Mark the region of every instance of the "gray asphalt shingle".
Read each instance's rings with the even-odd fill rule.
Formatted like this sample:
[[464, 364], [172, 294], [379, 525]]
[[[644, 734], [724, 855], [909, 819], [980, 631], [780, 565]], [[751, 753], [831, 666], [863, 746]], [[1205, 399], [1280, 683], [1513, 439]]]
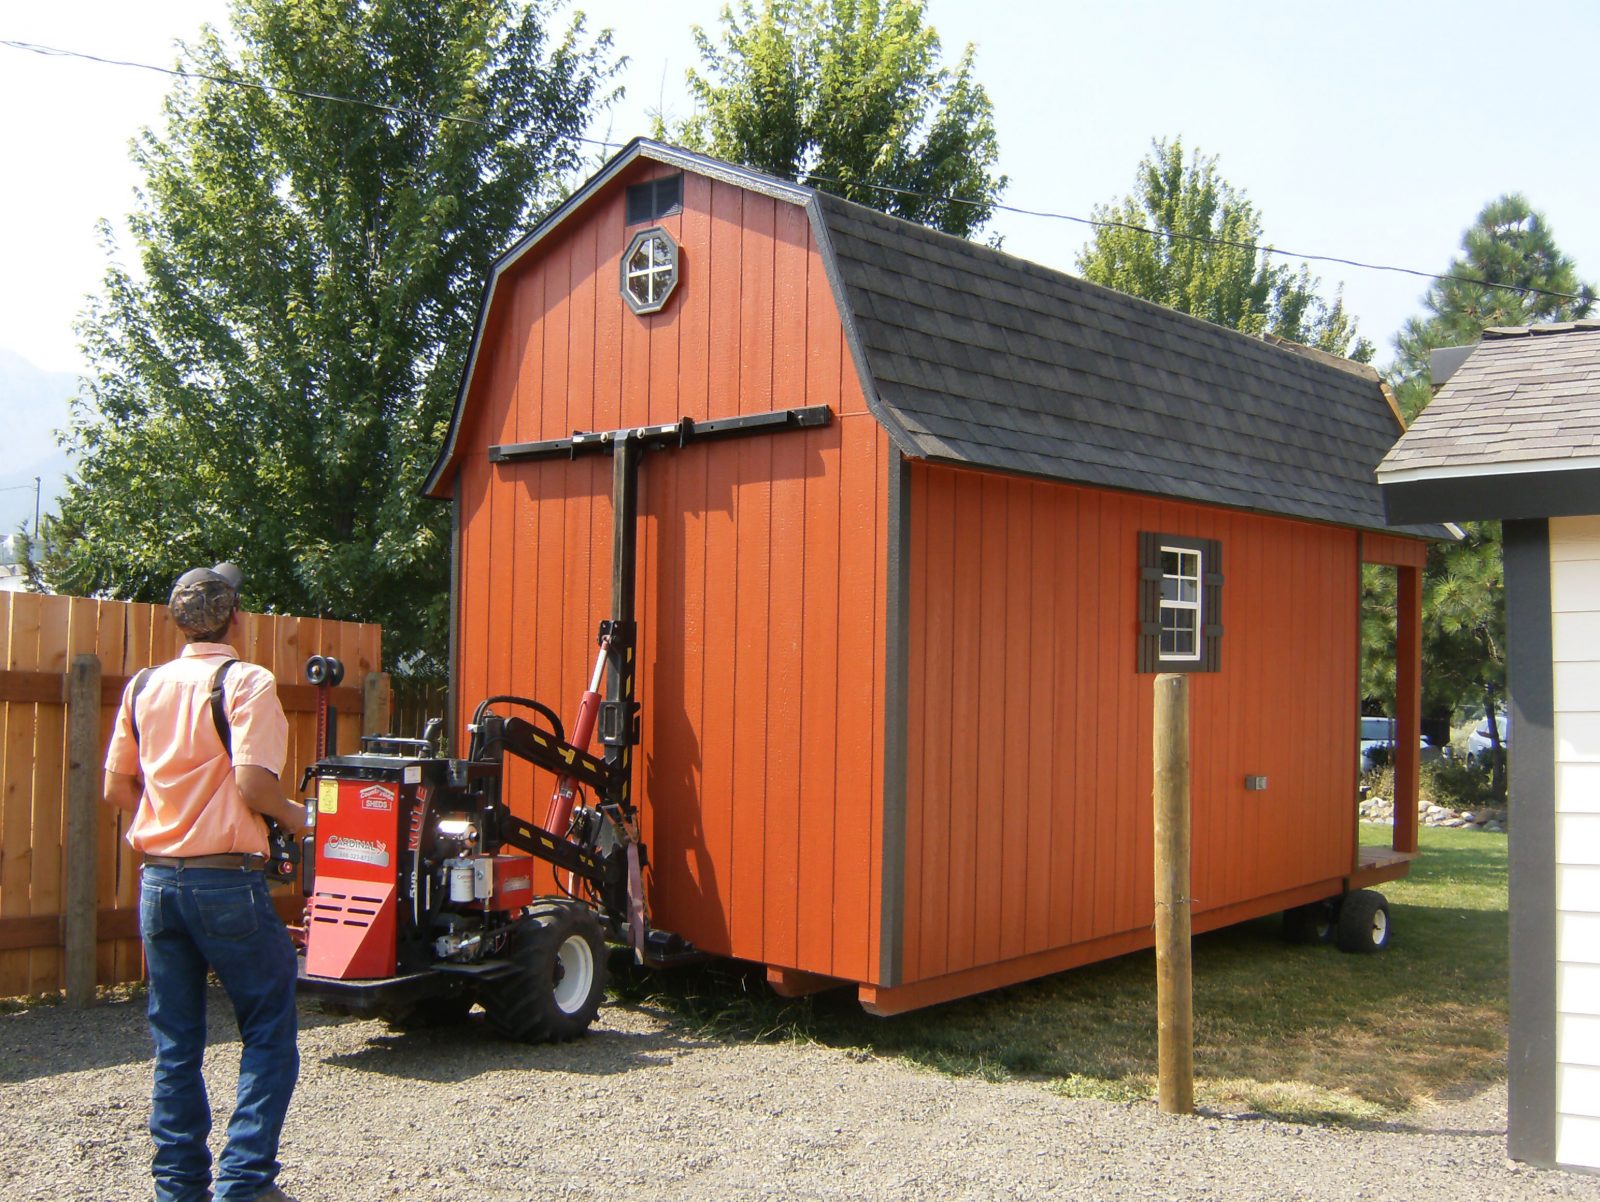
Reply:
[[1538, 326], [1490, 329], [1382, 463], [1384, 474], [1416, 470], [1465, 472], [1475, 468], [1585, 457], [1600, 443], [1600, 321], [1591, 320]]
[[903, 427], [915, 453], [925, 458], [1386, 531], [1374, 470], [1400, 432], [1374, 372], [1259, 340], [820, 193], [817, 198], [876, 395]]

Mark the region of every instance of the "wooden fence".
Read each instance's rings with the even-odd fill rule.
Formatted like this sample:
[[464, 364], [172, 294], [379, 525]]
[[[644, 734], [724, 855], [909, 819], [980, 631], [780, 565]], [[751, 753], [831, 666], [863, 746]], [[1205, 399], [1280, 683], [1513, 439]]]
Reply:
[[[93, 978], [103, 985], [138, 980], [143, 973], [137, 923], [138, 857], [123, 839], [131, 815], [99, 803], [104, 753], [123, 689], [133, 672], [177, 656], [183, 641], [163, 606], [0, 591], [0, 997], [58, 991], [67, 984], [64, 967], [69, 881], [79, 902], [78, 930], [91, 921], [95, 930]], [[314, 758], [316, 689], [304, 682], [304, 663], [311, 654], [335, 655], [346, 665], [344, 683], [332, 693], [339, 716], [339, 750], [355, 750], [362, 730], [387, 727], [388, 681], [381, 673], [381, 632], [378, 626], [291, 617], [246, 615], [239, 657], [273, 670], [290, 724], [289, 753], [282, 782], [293, 797], [305, 767]], [[298, 895], [276, 890], [282, 911], [298, 913]], [[67, 804], [69, 782], [77, 804]]]

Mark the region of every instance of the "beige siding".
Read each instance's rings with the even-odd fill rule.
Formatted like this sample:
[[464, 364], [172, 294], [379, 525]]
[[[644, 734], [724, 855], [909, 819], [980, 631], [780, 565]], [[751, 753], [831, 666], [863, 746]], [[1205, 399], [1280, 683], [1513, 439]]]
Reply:
[[1600, 518], [1552, 519], [1550, 527], [1556, 799], [1557, 1007], [1557, 1104], [1556, 1159], [1564, 1165], [1600, 1168]]

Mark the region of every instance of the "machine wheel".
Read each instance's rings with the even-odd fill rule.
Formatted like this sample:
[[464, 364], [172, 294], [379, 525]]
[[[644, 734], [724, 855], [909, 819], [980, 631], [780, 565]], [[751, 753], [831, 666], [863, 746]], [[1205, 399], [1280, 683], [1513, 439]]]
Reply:
[[1286, 941], [1292, 944], [1308, 944], [1321, 945], [1333, 942], [1338, 923], [1339, 908], [1336, 899], [1327, 899], [1289, 909], [1283, 912], [1283, 933]]
[[1382, 894], [1372, 890], [1359, 890], [1346, 894], [1340, 906], [1338, 919], [1337, 944], [1341, 951], [1352, 953], [1369, 953], [1381, 950], [1388, 945], [1390, 937], [1389, 915], [1386, 901]]
[[560, 900], [549, 900], [536, 904], [532, 914], [512, 935], [506, 956], [517, 965], [517, 973], [485, 983], [481, 999], [490, 1025], [504, 1037], [530, 1043], [567, 1041], [585, 1032], [594, 1019], [604, 995], [606, 979], [606, 950], [599, 918], [584, 904]]

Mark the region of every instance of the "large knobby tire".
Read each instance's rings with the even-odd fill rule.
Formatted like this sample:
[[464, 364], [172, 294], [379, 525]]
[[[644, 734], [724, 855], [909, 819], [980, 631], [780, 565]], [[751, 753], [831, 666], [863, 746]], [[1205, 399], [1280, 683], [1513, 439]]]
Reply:
[[606, 981], [606, 950], [601, 922], [590, 908], [574, 901], [552, 900], [538, 903], [530, 916], [513, 931], [505, 956], [517, 966], [516, 972], [484, 984], [481, 999], [490, 1025], [504, 1037], [531, 1043], [568, 1041], [584, 1033], [591, 1024], [604, 997]]
[[1283, 932], [1285, 940], [1292, 944], [1328, 944], [1334, 940], [1338, 919], [1338, 907], [1335, 900], [1327, 899], [1283, 911]]
[[1339, 910], [1337, 944], [1341, 951], [1352, 953], [1372, 953], [1384, 949], [1389, 943], [1391, 931], [1387, 903], [1382, 894], [1372, 890], [1358, 890], [1345, 895]]

